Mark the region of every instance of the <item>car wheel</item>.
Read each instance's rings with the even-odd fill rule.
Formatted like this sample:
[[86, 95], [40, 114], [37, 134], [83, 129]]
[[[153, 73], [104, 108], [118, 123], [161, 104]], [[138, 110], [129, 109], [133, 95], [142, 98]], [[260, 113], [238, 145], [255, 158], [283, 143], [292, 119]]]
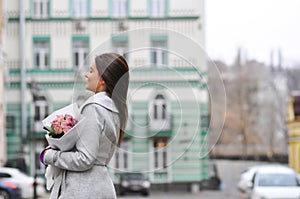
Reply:
[[0, 199], [11, 199], [11, 198], [8, 192], [4, 190], [0, 190]]
[[145, 196], [149, 196], [149, 192], [145, 191], [147, 192], [143, 192], [142, 195]]

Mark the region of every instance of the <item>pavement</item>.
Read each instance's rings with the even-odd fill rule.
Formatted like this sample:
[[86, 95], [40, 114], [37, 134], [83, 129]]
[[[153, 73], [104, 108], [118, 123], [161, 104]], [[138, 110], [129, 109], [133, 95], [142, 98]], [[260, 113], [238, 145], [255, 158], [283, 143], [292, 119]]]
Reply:
[[[169, 198], [176, 199], [183, 199], [181, 198], [190, 199], [197, 199], [201, 198], [210, 199], [224, 199], [222, 198], [231, 199], [240, 199], [240, 198], [237, 191], [235, 192], [231, 192], [225, 189], [226, 190], [218, 191], [202, 191], [198, 193], [180, 192], [160, 192], [156, 191], [151, 192], [149, 196], [142, 196], [138, 194], [128, 194], [124, 196], [118, 196], [118, 199], [138, 199], [142, 198], [149, 199], [171, 199]], [[46, 196], [40, 197], [38, 198], [40, 199], [49, 199], [49, 194], [44, 195]]]
[[[240, 173], [245, 169], [250, 166], [261, 164], [260, 162], [242, 161], [237, 161], [219, 160], [215, 162], [218, 168], [218, 172], [222, 181], [222, 190], [216, 191], [205, 190], [197, 193], [182, 192], [176, 191], [170, 191], [166, 192], [160, 191], [151, 191], [149, 197], [140, 196], [142, 195], [133, 194], [122, 196], [118, 196], [118, 199], [137, 199], [141, 198], [158, 199], [183, 199], [181, 198], [190, 199], [197, 199], [201, 198], [210, 199], [240, 199], [241, 197], [238, 191], [236, 186]], [[49, 199], [49, 193], [44, 196], [38, 199]]]

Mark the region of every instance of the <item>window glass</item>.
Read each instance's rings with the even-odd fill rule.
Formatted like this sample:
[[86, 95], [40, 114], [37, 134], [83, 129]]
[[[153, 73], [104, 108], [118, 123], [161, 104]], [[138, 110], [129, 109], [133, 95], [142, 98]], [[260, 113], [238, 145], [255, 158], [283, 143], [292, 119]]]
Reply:
[[76, 41], [73, 41], [73, 64], [75, 68], [79, 68], [82, 64], [86, 64], [85, 61], [86, 58], [88, 54], [89, 46], [88, 41], [83, 41], [77, 40], [79, 41], [74, 40]]
[[151, 59], [152, 57], [151, 63], [155, 65], [157, 67], [167, 66], [167, 51], [166, 53], [167, 42], [164, 40], [153, 40], [151, 46], [152, 44], [151, 53]]
[[154, 17], [162, 17], [166, 16], [166, 0], [151, 0], [151, 16]]
[[48, 69], [49, 67], [49, 42], [47, 41], [35, 41], [34, 44], [34, 67], [37, 69]]
[[15, 116], [9, 115], [7, 115], [6, 118], [6, 132], [9, 133], [14, 133], [15, 131]]
[[117, 169], [121, 169], [124, 170], [129, 168], [129, 159], [128, 155], [129, 151], [129, 139], [125, 139], [121, 142], [120, 149], [116, 151], [115, 156], [115, 166]]
[[78, 18], [84, 18], [88, 16], [88, 0], [73, 0], [73, 17]]
[[47, 18], [49, 14], [49, 0], [34, 0], [33, 5], [33, 9], [34, 17], [37, 18]]
[[167, 139], [163, 138], [157, 138], [153, 140], [154, 157], [154, 168], [157, 169], [163, 169], [167, 168], [167, 162], [168, 152], [166, 147], [167, 145]]
[[127, 0], [112, 0], [112, 16], [115, 17], [126, 17], [127, 15]]

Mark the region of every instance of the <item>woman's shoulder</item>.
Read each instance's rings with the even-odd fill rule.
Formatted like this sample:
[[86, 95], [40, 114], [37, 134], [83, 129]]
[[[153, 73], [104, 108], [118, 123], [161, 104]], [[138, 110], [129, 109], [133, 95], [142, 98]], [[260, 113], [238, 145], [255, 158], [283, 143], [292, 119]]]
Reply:
[[118, 113], [118, 111], [113, 101], [110, 97], [107, 96], [105, 92], [100, 92], [102, 93], [98, 93], [90, 97], [80, 108], [80, 112], [81, 112], [88, 106], [93, 105], [91, 106], [95, 106], [97, 105], [106, 109], [112, 112], [114, 112]]

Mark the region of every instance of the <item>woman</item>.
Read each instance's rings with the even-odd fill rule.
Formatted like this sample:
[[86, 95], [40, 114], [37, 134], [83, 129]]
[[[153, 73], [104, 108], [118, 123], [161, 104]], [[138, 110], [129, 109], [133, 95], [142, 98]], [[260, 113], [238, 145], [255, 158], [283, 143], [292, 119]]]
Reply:
[[127, 118], [127, 95], [129, 80], [128, 66], [126, 61], [123, 56], [113, 53], [107, 53], [96, 57], [94, 63], [90, 69], [86, 74], [87, 82], [86, 89], [96, 93], [81, 106], [81, 117], [85, 118], [84, 126], [79, 128], [80, 137], [73, 151], [64, 152], [47, 148], [42, 152], [43, 162], [47, 165], [53, 165], [63, 170], [60, 176], [55, 179], [54, 185], [51, 191], [50, 199], [67, 199], [74, 198], [79, 199], [83, 198], [100, 199], [110, 199], [117, 198], [113, 184], [106, 167], [114, 153], [116, 145], [120, 145], [122, 139]]

